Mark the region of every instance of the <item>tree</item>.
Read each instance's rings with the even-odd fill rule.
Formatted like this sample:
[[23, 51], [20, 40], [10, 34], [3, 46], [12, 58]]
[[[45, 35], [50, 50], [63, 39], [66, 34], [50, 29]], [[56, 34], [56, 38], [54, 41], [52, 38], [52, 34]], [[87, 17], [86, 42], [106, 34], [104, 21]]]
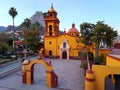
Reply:
[[39, 22], [34, 22], [36, 23], [32, 24], [32, 30], [40, 30], [41, 27]]
[[107, 43], [103, 41], [106, 41], [104, 39], [107, 26], [107, 25], [104, 24], [103, 21], [100, 21], [98, 22], [97, 23], [94, 27], [92, 39], [93, 41], [96, 45], [96, 57], [98, 57], [99, 53], [99, 49], [101, 41], [103, 43]]
[[14, 19], [17, 14], [18, 14], [15, 8], [13, 7], [11, 7], [9, 11], [10, 16], [12, 16], [13, 22], [13, 29], [14, 27]]
[[111, 27], [106, 24], [105, 25], [103, 21], [98, 21], [94, 28], [93, 33], [93, 41], [96, 45], [96, 57], [98, 57], [99, 53], [99, 49], [101, 44], [103, 44], [103, 48], [106, 44], [107, 47], [111, 47], [113, 43], [113, 38], [114, 40], [117, 35], [117, 31], [114, 31]]
[[106, 24], [103, 23], [103, 21], [98, 21], [97, 24], [85, 23], [84, 23], [80, 25], [82, 41], [86, 46], [90, 45], [91, 46], [93, 42], [95, 43], [96, 47], [96, 57], [98, 57], [99, 53], [100, 52], [98, 52], [101, 45], [103, 45], [103, 48], [106, 44], [107, 47], [111, 47], [113, 43], [113, 41], [117, 35], [117, 31], [114, 31], [111, 27]]
[[7, 52], [7, 50], [11, 49], [12, 45], [11, 44], [12, 41], [10, 41], [11, 39], [8, 34], [7, 34], [3, 32], [1, 33], [0, 34], [0, 42], [3, 42], [1, 43], [0, 44], [0, 53], [3, 54]]
[[81, 42], [85, 44], [86, 48], [88, 46], [91, 46], [93, 44], [92, 39], [92, 33], [94, 25], [95, 24], [87, 23], [86, 22], [80, 25], [81, 38]]
[[40, 36], [40, 31], [38, 30], [24, 30], [24, 36], [23, 34], [25, 44], [27, 47], [31, 49], [35, 52], [37, 52], [39, 46]]
[[31, 20], [27, 18], [23, 20], [25, 21], [20, 25], [24, 28], [22, 29], [29, 30], [31, 26]]
[[[15, 34], [14, 27], [14, 19], [17, 14], [18, 14], [15, 8], [13, 7], [11, 7], [9, 11], [10, 16], [12, 16], [13, 22], [13, 30]], [[14, 40], [13, 42], [13, 48], [14, 46]], [[15, 37], [14, 36], [14, 38], [15, 38]]]
[[[111, 48], [113, 46], [113, 42], [115, 39], [117, 35], [118, 37], [118, 35], [117, 31], [114, 31], [113, 28], [109, 27], [107, 28], [110, 30], [106, 30], [106, 35], [104, 39], [106, 43], [106, 46]], [[111, 39], [110, 40], [110, 38], [111, 38]]]

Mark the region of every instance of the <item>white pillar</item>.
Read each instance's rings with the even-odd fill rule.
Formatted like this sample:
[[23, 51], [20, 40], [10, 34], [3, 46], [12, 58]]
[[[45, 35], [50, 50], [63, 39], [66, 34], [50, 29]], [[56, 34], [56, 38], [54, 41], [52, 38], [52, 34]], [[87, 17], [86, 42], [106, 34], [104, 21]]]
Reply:
[[62, 59], [62, 50], [60, 48], [60, 59]]
[[67, 60], [69, 60], [69, 48], [67, 51]]

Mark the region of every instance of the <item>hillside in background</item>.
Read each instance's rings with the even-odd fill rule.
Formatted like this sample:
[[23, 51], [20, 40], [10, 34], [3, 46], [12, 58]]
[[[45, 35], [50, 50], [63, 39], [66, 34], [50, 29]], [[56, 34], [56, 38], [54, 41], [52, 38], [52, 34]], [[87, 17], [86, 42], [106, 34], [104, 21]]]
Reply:
[[[42, 25], [41, 35], [44, 35], [45, 22], [44, 21], [44, 13], [40, 12], [42, 11], [36, 11], [38, 12], [34, 12], [36, 13], [32, 15], [29, 19], [30, 19], [32, 24], [34, 24], [36, 22], [40, 23], [41, 27]], [[2, 26], [0, 26], [0, 32], [4, 31], [9, 32], [13, 31], [13, 26], [10, 25], [6, 27]], [[23, 30], [21, 29], [23, 28], [19, 25], [20, 26], [15, 26], [14, 30], [17, 31]], [[60, 33], [63, 33], [61, 30]], [[23, 21], [24, 23], [24, 20]]]
[[[44, 14], [42, 12], [38, 11], [36, 13], [29, 18], [30, 19], [32, 24], [34, 24], [36, 22], [41, 23], [39, 24], [43, 27], [45, 27], [44, 18]], [[2, 26], [0, 26], [0, 32], [4, 31], [8, 32], [13, 31], [13, 27], [14, 26], [10, 25], [6, 27]], [[22, 28], [19, 24], [19, 26], [15, 26], [14, 30], [17, 31], [22, 30]], [[23, 19], [23, 21], [24, 21], [24, 20]]]
[[31, 23], [33, 24], [37, 22], [40, 23], [41, 26], [44, 27], [45, 27], [44, 17], [44, 13], [43, 13], [39, 11], [37, 11], [34, 15], [30, 17]]
[[4, 31], [5, 29], [6, 31], [6, 27], [2, 26], [0, 26], [0, 32]]

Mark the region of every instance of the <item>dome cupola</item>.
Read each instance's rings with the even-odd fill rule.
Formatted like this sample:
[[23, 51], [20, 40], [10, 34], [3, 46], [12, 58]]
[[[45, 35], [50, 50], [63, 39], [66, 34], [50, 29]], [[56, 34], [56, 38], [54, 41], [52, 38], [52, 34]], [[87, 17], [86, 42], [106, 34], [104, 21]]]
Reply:
[[68, 34], [74, 36], [79, 35], [79, 31], [75, 28], [75, 24], [73, 22], [72, 26], [73, 27], [68, 30]]

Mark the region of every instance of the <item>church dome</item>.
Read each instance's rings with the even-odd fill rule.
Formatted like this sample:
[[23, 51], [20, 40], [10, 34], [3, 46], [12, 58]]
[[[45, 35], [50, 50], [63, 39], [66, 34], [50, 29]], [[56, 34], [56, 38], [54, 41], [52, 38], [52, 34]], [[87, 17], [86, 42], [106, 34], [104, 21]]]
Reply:
[[74, 33], [79, 34], [79, 31], [75, 28], [75, 24], [73, 22], [72, 27], [72, 28], [68, 30], [68, 34]]

